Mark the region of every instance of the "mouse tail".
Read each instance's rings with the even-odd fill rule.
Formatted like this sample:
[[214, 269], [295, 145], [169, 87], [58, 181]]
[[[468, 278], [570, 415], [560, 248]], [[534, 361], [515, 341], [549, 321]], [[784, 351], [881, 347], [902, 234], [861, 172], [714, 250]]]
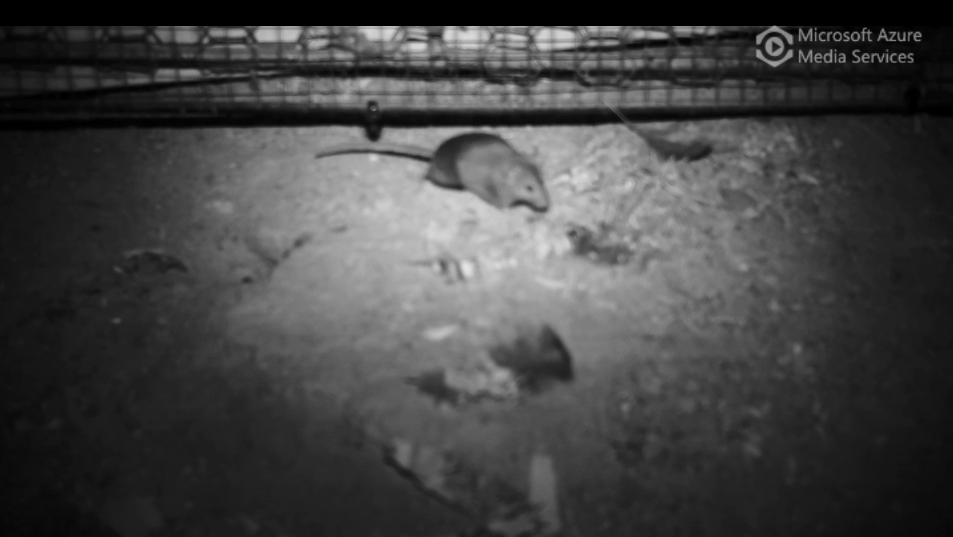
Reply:
[[423, 147], [410, 145], [388, 143], [358, 142], [334, 146], [320, 150], [315, 154], [315, 158], [321, 158], [336, 155], [358, 153], [369, 153], [386, 154], [407, 157], [429, 162], [432, 159], [434, 151]]

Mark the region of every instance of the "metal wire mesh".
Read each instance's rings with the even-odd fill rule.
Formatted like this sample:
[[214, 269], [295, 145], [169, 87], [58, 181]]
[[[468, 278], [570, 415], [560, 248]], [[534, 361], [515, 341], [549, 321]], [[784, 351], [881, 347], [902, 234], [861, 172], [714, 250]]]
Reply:
[[[541, 27], [307, 26], [0, 26], [0, 119], [129, 116], [195, 116], [279, 113], [319, 115], [345, 111], [361, 112], [371, 100], [390, 113], [569, 112], [602, 109], [607, 101], [630, 112], [679, 113], [875, 109], [918, 105], [925, 108], [949, 105], [953, 71], [949, 64], [953, 32], [948, 28], [885, 28], [906, 40], [836, 42], [809, 39], [824, 31], [861, 31], [850, 27], [664, 26]], [[766, 30], [769, 37], [785, 30], [793, 37], [794, 58], [772, 67], [762, 59], [771, 50], [757, 37]], [[869, 61], [855, 61], [855, 54], [882, 54]], [[920, 40], [912, 40], [911, 31], [920, 31]]]

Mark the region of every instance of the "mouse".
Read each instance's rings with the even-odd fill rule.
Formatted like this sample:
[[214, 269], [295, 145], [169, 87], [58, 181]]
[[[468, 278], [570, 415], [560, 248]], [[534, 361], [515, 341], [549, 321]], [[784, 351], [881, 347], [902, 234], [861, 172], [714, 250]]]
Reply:
[[327, 148], [317, 152], [315, 158], [352, 153], [370, 153], [387, 154], [408, 157], [431, 163], [424, 178], [437, 186], [449, 189], [469, 191], [490, 205], [502, 210], [519, 205], [526, 206], [537, 212], [546, 212], [550, 207], [550, 197], [539, 169], [528, 157], [518, 151], [500, 136], [484, 132], [468, 132], [448, 138], [434, 150], [419, 146], [380, 142], [355, 142]]

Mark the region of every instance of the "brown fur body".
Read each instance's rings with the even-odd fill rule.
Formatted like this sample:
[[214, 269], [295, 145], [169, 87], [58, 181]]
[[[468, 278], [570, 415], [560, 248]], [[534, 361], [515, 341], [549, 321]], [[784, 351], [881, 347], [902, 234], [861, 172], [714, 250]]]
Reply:
[[418, 146], [384, 143], [362, 142], [332, 147], [318, 152], [316, 158], [349, 153], [374, 153], [398, 155], [430, 162], [425, 178], [432, 183], [445, 188], [469, 191], [494, 207], [503, 209], [522, 204], [540, 212], [548, 211], [550, 199], [538, 167], [499, 136], [480, 132], [471, 132], [452, 137], [441, 143], [435, 151]]

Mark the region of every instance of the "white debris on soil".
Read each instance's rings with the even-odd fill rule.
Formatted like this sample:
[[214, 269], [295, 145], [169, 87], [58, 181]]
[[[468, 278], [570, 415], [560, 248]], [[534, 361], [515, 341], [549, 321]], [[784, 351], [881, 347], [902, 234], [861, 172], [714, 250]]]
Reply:
[[441, 341], [447, 339], [460, 329], [459, 325], [455, 324], [448, 324], [428, 328], [423, 331], [423, 337], [430, 341]]
[[446, 485], [446, 461], [441, 451], [429, 446], [417, 446], [411, 442], [404, 439], [396, 439], [393, 443], [393, 451], [390, 460], [401, 469], [413, 475], [425, 489], [449, 501], [454, 501], [453, 495]]
[[447, 370], [445, 378], [446, 382], [449, 387], [472, 397], [486, 396], [500, 399], [518, 396], [518, 389], [516, 381], [511, 371], [500, 367], [493, 367], [474, 371]]
[[540, 227], [534, 234], [533, 241], [535, 245], [535, 254], [537, 259], [544, 259], [563, 256], [569, 254], [573, 249], [573, 243], [563, 229], [551, 229]]
[[[557, 479], [552, 457], [537, 453], [531, 460], [529, 472], [529, 509], [523, 508], [515, 512], [507, 505], [501, 505], [491, 511], [499, 514], [481, 522], [482, 528], [491, 535], [502, 537], [543, 537], [555, 535], [562, 529], [558, 509]], [[452, 467], [445, 454], [433, 447], [415, 444], [404, 439], [396, 439], [392, 443], [389, 459], [406, 477], [412, 478], [419, 486], [456, 506], [469, 510], [473, 507], [466, 497], [475, 491], [456, 490], [449, 486]]]
[[558, 185], [567, 184], [573, 193], [581, 193], [593, 189], [596, 183], [599, 179], [599, 174], [587, 166], [577, 165], [566, 172], [557, 176], [553, 180], [553, 184]]
[[416, 261], [412, 264], [427, 266], [431, 268], [438, 276], [442, 276], [448, 284], [470, 281], [479, 275], [479, 265], [475, 259], [458, 259], [453, 256], [444, 254], [431, 259], [420, 261]]
[[487, 359], [487, 363], [481, 363], [479, 367], [467, 368], [450, 368], [443, 370], [431, 371], [408, 379], [409, 383], [414, 386], [421, 392], [434, 398], [438, 404], [447, 403], [455, 405], [463, 402], [480, 400], [486, 398], [500, 400], [516, 398], [519, 394], [518, 381], [511, 370], [497, 366]]

